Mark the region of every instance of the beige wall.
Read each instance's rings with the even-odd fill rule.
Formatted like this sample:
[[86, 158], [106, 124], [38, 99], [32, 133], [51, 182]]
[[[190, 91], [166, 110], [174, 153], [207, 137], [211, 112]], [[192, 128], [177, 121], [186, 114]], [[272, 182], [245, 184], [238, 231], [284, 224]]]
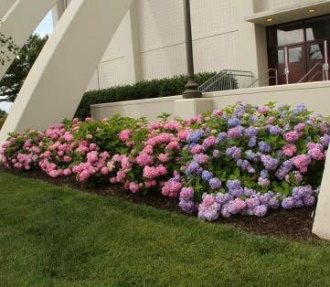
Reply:
[[[186, 73], [186, 64], [183, 9], [183, 1], [173, 0], [160, 1], [156, 0], [135, 0], [134, 5], [121, 24], [102, 59], [88, 89], [106, 88], [112, 86], [134, 83], [135, 81], [166, 77]], [[263, 67], [258, 64], [257, 57], [257, 40], [254, 25], [245, 21], [245, 17], [253, 13], [253, 0], [191, 0], [191, 11], [195, 68], [196, 72], [211, 71], [219, 71], [223, 69], [236, 69], [251, 70], [255, 75], [259, 73], [258, 68]]]
[[[316, 82], [310, 83], [254, 88], [228, 91], [208, 93], [204, 93], [204, 97], [213, 99], [213, 109], [223, 108], [223, 107], [234, 104], [239, 101], [252, 104], [264, 104], [271, 101], [275, 101], [278, 105], [285, 104], [294, 105], [304, 103], [310, 109], [317, 113], [325, 115], [330, 115], [330, 106], [326, 100], [329, 96], [330, 92], [330, 82]], [[93, 105], [91, 108], [93, 118], [100, 119], [118, 114], [136, 118], [141, 117], [145, 117], [151, 120], [156, 119], [161, 113], [166, 112], [175, 116], [175, 101], [181, 98], [181, 96], [168, 97], [153, 99], [131, 101], [127, 101]]]
[[[330, 0], [199, 0], [191, 0], [191, 9], [195, 68], [196, 72], [211, 71], [219, 71], [223, 69], [238, 69], [252, 71], [257, 78], [268, 70], [265, 23], [266, 16], [275, 14], [277, 18], [287, 22], [300, 17], [306, 18], [306, 7], [318, 7], [317, 14], [328, 13], [324, 9], [330, 5]], [[157, 78], [168, 77], [186, 72], [186, 65], [183, 10], [183, 1], [175, 0], [135, 0], [130, 10], [126, 15], [98, 66], [87, 90], [100, 89], [118, 85], [130, 84], [137, 81]], [[268, 81], [259, 83], [264, 86]], [[63, 0], [58, 0], [61, 7]], [[258, 23], [256, 25], [247, 21]]]
[[286, 85], [267, 87], [255, 88], [209, 93], [204, 94], [207, 97], [212, 97], [214, 101], [214, 108], [221, 108], [228, 105], [236, 103], [237, 101], [241, 101], [245, 103], [256, 104], [263, 104], [272, 101], [277, 102], [278, 105], [285, 104], [294, 105], [303, 103], [310, 109], [316, 113], [320, 113], [324, 115], [330, 115], [330, 106], [327, 99], [329, 98], [330, 90], [330, 81], [326, 82], [318, 82], [299, 84]]
[[175, 100], [181, 99], [181, 96], [173, 96], [171, 97], [165, 97], [153, 99], [138, 100], [109, 103], [92, 105], [91, 110], [92, 117], [99, 120], [113, 116], [119, 114], [122, 116], [126, 116], [136, 118], [145, 117], [151, 121], [156, 120], [159, 115], [165, 112], [169, 114], [173, 117], [175, 113], [175, 108], [174, 104]]

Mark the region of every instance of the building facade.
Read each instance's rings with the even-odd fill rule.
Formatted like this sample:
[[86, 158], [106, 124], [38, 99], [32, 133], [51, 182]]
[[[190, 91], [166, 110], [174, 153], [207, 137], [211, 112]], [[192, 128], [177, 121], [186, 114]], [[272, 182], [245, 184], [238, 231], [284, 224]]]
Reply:
[[[265, 75], [268, 69], [276, 69], [278, 73], [278, 84], [295, 83], [301, 80], [306, 81], [322, 80], [322, 69], [327, 57], [325, 50], [324, 41], [330, 39], [330, 5], [330, 1], [307, 0], [191, 0], [192, 27], [195, 68], [195, 72], [212, 71], [220, 71], [224, 69], [230, 69], [250, 71], [254, 74], [255, 78], [262, 76], [258, 85], [276, 84], [274, 76], [270, 81]], [[139, 81], [173, 76], [186, 73], [186, 65], [183, 8], [183, 1], [175, 0], [135, 0], [130, 10], [126, 15], [100, 62], [88, 88], [90, 90], [132, 83]], [[55, 15], [61, 15], [65, 7], [71, 1], [60, 0]], [[302, 79], [317, 63], [321, 63], [306, 78]], [[92, 42], [94, 39], [85, 39]]]

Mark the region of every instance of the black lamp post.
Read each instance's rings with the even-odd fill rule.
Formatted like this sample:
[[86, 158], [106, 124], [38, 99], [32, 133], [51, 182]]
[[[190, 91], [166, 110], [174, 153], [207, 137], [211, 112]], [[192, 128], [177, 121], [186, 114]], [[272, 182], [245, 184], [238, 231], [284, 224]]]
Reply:
[[185, 31], [186, 45], [187, 65], [187, 71], [188, 81], [186, 85], [185, 86], [185, 90], [183, 93], [183, 98], [189, 99], [192, 98], [200, 98], [202, 97], [202, 93], [198, 90], [198, 85], [195, 80], [194, 69], [193, 55], [192, 38], [191, 20], [190, 9], [190, 0], [183, 0], [184, 1]]

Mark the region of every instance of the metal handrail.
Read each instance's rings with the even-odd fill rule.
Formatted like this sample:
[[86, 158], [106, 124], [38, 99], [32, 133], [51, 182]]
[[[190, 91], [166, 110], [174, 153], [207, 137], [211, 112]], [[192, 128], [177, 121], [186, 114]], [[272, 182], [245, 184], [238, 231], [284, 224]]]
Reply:
[[[252, 84], [247, 87], [249, 88], [253, 87], [255, 83], [259, 82], [261, 78], [264, 78], [264, 76], [268, 75], [268, 78], [267, 79], [269, 80], [274, 78], [277, 86], [278, 84], [278, 73], [277, 69], [271, 68], [269, 68], [266, 72], [262, 73], [256, 80], [251, 83]], [[276, 76], [269, 76], [269, 72], [271, 72], [274, 71], [275, 75]]]
[[241, 88], [241, 86], [245, 84], [246, 81], [250, 79], [254, 79], [253, 73], [250, 71], [242, 70], [228, 69], [224, 69], [218, 73], [198, 87], [198, 90], [204, 92], [208, 92], [213, 91], [234, 89]]
[[312, 76], [313, 77], [309, 79], [309, 82], [313, 81], [316, 77], [317, 76], [320, 74], [322, 74], [324, 80], [324, 76], [323, 72], [319, 71], [318, 71]]
[[317, 63], [303, 76], [297, 83], [300, 83], [304, 81], [318, 66], [321, 66], [323, 70], [323, 64], [322, 64], [319, 62]]

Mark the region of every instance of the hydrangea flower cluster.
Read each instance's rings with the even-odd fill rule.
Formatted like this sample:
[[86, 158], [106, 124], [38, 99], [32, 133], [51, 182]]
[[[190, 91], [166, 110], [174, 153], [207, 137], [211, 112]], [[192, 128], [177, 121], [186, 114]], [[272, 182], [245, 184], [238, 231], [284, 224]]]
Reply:
[[288, 105], [276, 108], [274, 104], [257, 106], [238, 104], [206, 115], [199, 115], [187, 120], [168, 120], [164, 115], [160, 120], [149, 124], [143, 119], [137, 120], [118, 116], [100, 121], [95, 121], [89, 118], [84, 121], [76, 119], [52, 126], [44, 131], [28, 131], [10, 136], [0, 149], [1, 164], [5, 167], [24, 171], [34, 169], [40, 170], [52, 177], [73, 177], [77, 182], [107, 181], [113, 184], [121, 184], [127, 190], [133, 193], [151, 190], [167, 197], [177, 198], [182, 212], [195, 214], [201, 219], [211, 221], [236, 215], [264, 216], [271, 210], [280, 208], [289, 209], [315, 205], [326, 155], [330, 140], [330, 126], [327, 118], [312, 115], [303, 104], [291, 109]]

